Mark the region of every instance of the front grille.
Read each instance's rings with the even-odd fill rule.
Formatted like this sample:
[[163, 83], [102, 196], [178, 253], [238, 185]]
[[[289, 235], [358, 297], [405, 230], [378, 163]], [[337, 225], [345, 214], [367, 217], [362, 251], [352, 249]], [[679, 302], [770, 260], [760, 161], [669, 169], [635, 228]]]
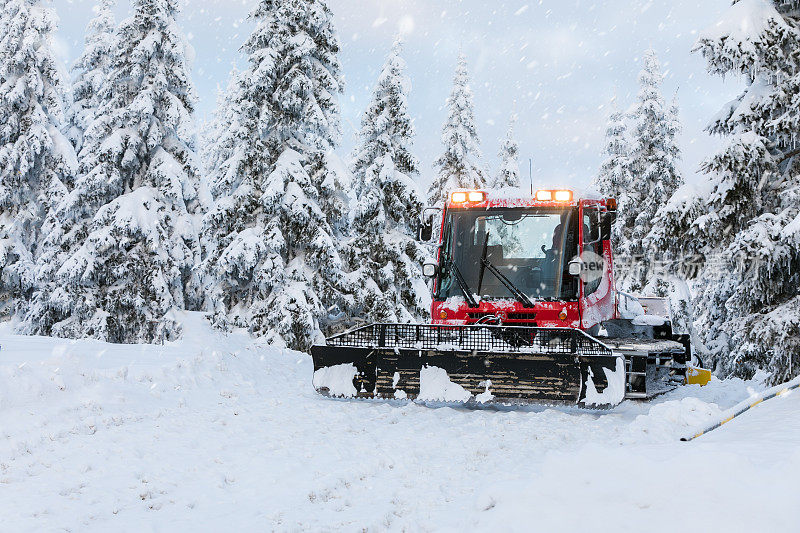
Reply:
[[468, 312], [467, 315], [469, 319], [477, 320], [489, 317], [495, 317], [497, 313], [491, 312]]
[[[507, 314], [507, 320], [528, 321], [533, 322], [537, 316], [537, 312], [512, 312]], [[482, 312], [470, 311], [466, 313], [469, 320], [479, 320], [487, 318], [493, 318], [497, 317], [499, 313], [495, 312]]]
[[330, 346], [340, 346], [374, 348], [429, 350], [448, 350], [494, 352], [531, 352], [549, 354], [566, 354], [608, 356], [612, 355], [612, 350], [600, 342], [580, 330], [565, 328], [544, 328], [521, 326], [449, 325], [373, 324], [329, 338], [326, 343]]
[[536, 319], [537, 313], [535, 312], [513, 312], [508, 314], [508, 320], [517, 320], [532, 321]]

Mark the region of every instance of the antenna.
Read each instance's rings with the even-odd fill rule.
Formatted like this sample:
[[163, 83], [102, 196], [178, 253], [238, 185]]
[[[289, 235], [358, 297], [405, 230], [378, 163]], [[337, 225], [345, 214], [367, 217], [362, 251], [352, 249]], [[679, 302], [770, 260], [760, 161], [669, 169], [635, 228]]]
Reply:
[[532, 196], [534, 192], [533, 189], [533, 185], [532, 166], [532, 158], [529, 158], [529, 170], [530, 186], [531, 194]]

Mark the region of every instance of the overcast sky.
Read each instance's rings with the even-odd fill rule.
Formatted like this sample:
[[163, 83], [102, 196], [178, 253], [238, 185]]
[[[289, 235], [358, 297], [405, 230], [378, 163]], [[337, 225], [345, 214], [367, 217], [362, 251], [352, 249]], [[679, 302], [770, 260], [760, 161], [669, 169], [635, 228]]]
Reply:
[[[413, 86], [409, 104], [417, 129], [416, 152], [422, 163], [422, 182], [430, 182], [433, 161], [441, 150], [440, 133], [459, 48], [467, 54], [484, 157], [494, 173], [497, 166], [497, 152], [512, 112], [520, 118], [515, 132], [520, 145], [520, 166], [527, 182], [529, 157], [533, 160], [533, 175], [536, 185], [586, 185], [599, 167], [610, 102], [615, 95], [624, 108], [635, 102], [642, 51], [653, 46], [668, 73], [663, 89], [667, 99], [678, 93], [684, 130], [681, 140], [687, 179], [694, 179], [701, 160], [719, 144], [704, 133], [703, 128], [724, 103], [735, 97], [741, 87], [740, 80], [721, 81], [706, 74], [701, 56], [690, 53], [699, 31], [714, 24], [731, 0], [666, 0], [659, 2], [643, 0], [584, 1], [574, 0], [499, 0], [329, 0], [342, 44], [341, 59], [347, 82], [341, 101], [343, 129], [341, 155], [348, 155], [354, 144], [358, 123], [381, 65], [397, 31], [405, 33], [406, 57]], [[195, 49], [194, 80], [199, 96], [198, 121], [208, 118], [215, 105], [218, 87], [225, 87], [231, 66], [246, 64], [238, 49], [253, 27], [247, 16], [256, 0], [184, 1], [180, 24]], [[59, 52], [70, 64], [81, 54], [84, 29], [92, 16], [93, 0], [54, 0], [53, 4], [61, 20], [58, 36]], [[119, 19], [127, 14], [128, 1], [120, 0]]]

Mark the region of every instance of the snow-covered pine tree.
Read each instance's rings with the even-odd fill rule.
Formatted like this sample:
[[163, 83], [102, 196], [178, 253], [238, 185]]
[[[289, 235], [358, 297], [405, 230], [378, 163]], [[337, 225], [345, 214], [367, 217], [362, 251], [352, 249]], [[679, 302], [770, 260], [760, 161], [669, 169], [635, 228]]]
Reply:
[[88, 25], [83, 53], [73, 66], [73, 71], [77, 74], [72, 86], [72, 104], [67, 135], [79, 153], [81, 147], [84, 133], [94, 119], [98, 111], [110, 96], [110, 92], [106, 89], [105, 85], [110, 76], [111, 66], [116, 44], [115, 32], [116, 23], [113, 11], [116, 0], [101, 0], [94, 8], [95, 16]]
[[428, 200], [431, 205], [441, 205], [449, 191], [456, 188], [484, 188], [488, 182], [486, 172], [483, 166], [477, 131], [472, 93], [465, 54], [461, 53], [458, 60], [452, 91], [447, 101], [448, 117], [443, 127], [442, 140], [445, 149], [443, 154], [433, 163], [437, 171], [437, 175], [428, 191]]
[[219, 170], [231, 157], [242, 141], [237, 135], [241, 123], [239, 113], [237, 90], [241, 83], [239, 70], [234, 67], [230, 72], [227, 85], [224, 89], [218, 88], [215, 108], [209, 121], [200, 133], [201, 148], [200, 157], [205, 177], [215, 175]]
[[492, 188], [518, 188], [522, 186], [518, 161], [519, 153], [519, 146], [514, 136], [514, 126], [517, 119], [515, 114], [510, 120], [506, 137], [503, 139], [499, 153], [500, 165], [499, 171], [492, 183]]
[[657, 295], [669, 297], [672, 308], [673, 328], [678, 332], [692, 334], [693, 350], [698, 355], [705, 353], [703, 339], [696, 335], [697, 330], [694, 326], [694, 320], [697, 314], [692, 294], [697, 285], [695, 281], [689, 284], [689, 280], [696, 278], [702, 263], [701, 248], [697, 246], [698, 231], [693, 222], [705, 211], [706, 191], [692, 183], [684, 185], [677, 190], [666, 204], [658, 210], [652, 224], [652, 229], [645, 239], [644, 247], [652, 257], [657, 258], [659, 263], [659, 272], [650, 288]]
[[51, 46], [51, 37], [56, 28], [57, 18], [53, 10], [38, 0], [5, 0], [0, 11], [0, 131], [0, 316], [10, 313], [27, 299], [34, 285], [34, 263], [38, 255], [43, 222], [46, 211], [66, 194], [66, 183], [70, 181], [77, 165], [75, 155], [69, 142], [60, 132], [64, 122], [66, 89], [61, 71]]
[[[696, 255], [701, 252], [703, 247], [699, 242], [700, 232], [693, 222], [705, 212], [705, 200], [709, 193], [708, 187], [701, 184], [684, 184], [674, 192], [668, 202], [658, 209], [652, 223], [652, 228], [645, 239], [644, 248], [660, 255], [671, 272], [685, 278], [692, 278], [696, 276], [699, 265], [694, 263], [695, 259], [702, 260]], [[679, 127], [677, 98], [674, 98], [670, 113], [673, 117], [673, 123]]]
[[198, 306], [199, 287], [194, 270], [199, 258], [199, 244], [194, 223], [197, 175], [193, 144], [194, 126], [192, 113], [195, 98], [186, 58], [190, 48], [176, 26], [177, 0], [133, 0], [133, 15], [120, 24], [109, 82], [110, 97], [86, 130], [80, 157], [81, 177], [75, 182], [75, 189], [57, 206], [51, 218], [61, 223], [46, 246], [50, 261], [40, 261], [40, 284], [26, 321], [29, 332], [68, 337], [91, 337], [119, 343], [158, 342], [174, 338], [181, 332], [172, 312]]
[[[672, 310], [672, 324], [675, 332], [691, 334], [695, 356], [707, 355], [703, 342], [694, 326], [694, 321], [696, 314], [689, 280], [697, 275], [699, 258], [696, 243], [697, 230], [693, 226], [693, 222], [703, 211], [704, 202], [707, 195], [697, 184], [683, 184], [676, 190], [665, 204], [659, 207], [652, 222], [650, 231], [643, 241], [648, 258], [656, 258], [658, 262], [658, 270], [650, 279], [644, 292], [669, 298]], [[669, 110], [676, 135], [680, 131], [679, 110], [676, 95]]]
[[635, 122], [634, 141], [631, 152], [630, 169], [633, 179], [628, 193], [622, 196], [623, 204], [620, 214], [619, 230], [620, 234], [619, 253], [633, 261], [632, 267], [623, 272], [620, 282], [622, 289], [635, 292], [655, 290], [647, 284], [655, 279], [650, 274], [651, 264], [649, 255], [654, 251], [645, 250], [645, 239], [652, 229], [652, 224], [658, 210], [667, 203], [671, 196], [684, 182], [678, 167], [681, 156], [676, 140], [680, 127], [675, 103], [672, 108], [666, 105], [661, 92], [661, 86], [664, 78], [656, 53], [652, 49], [645, 52], [643, 69], [639, 77], [640, 89], [631, 118]]
[[726, 137], [726, 146], [704, 163], [711, 191], [706, 208], [693, 224], [695, 246], [702, 248], [707, 261], [700, 280], [697, 307], [703, 311], [697, 324], [715, 355], [715, 363], [722, 374], [750, 377], [759, 369], [771, 371], [774, 383], [786, 380], [800, 371], [800, 177], [800, 107], [796, 96], [800, 93], [800, 1], [739, 0], [728, 10], [722, 21], [702, 33], [695, 48], [707, 59], [709, 73], [722, 76], [738, 75], [747, 81], [747, 87], [739, 97], [725, 106], [708, 127], [709, 132]]
[[416, 179], [419, 173], [419, 163], [411, 151], [414, 134], [413, 122], [409, 114], [407, 100], [411, 85], [401, 53], [403, 44], [397, 39], [380, 73], [369, 105], [362, 116], [359, 143], [352, 158], [353, 189], [357, 199], [352, 228], [353, 236], [346, 249], [345, 255], [352, 271], [357, 275], [362, 292], [358, 300], [364, 305], [356, 314], [378, 321], [419, 321], [425, 316], [429, 292], [421, 273], [421, 265], [427, 254], [416, 241], [415, 234], [422, 206]]
[[606, 142], [603, 154], [606, 157], [601, 165], [599, 172], [593, 182], [593, 186], [606, 197], [617, 199], [619, 207], [619, 215], [613, 229], [613, 245], [615, 250], [621, 250], [621, 244], [624, 237], [623, 229], [629, 226], [626, 215], [633, 209], [629, 207], [628, 195], [633, 179], [631, 172], [631, 148], [628, 136], [627, 114], [616, 106], [616, 99], [613, 103], [613, 110], [609, 118], [606, 133]]
[[349, 199], [344, 196], [349, 187], [347, 171], [331, 152], [339, 138], [339, 110], [337, 97], [343, 84], [338, 57], [339, 45], [330, 10], [322, 0], [261, 0], [251, 15], [257, 26], [243, 46], [249, 63], [229, 97], [235, 119], [229, 129], [232, 142], [211, 170], [210, 188], [216, 202], [204, 219], [204, 272], [207, 278], [207, 305], [218, 328], [242, 327], [293, 348], [306, 349], [315, 337], [354, 305], [354, 299], [348, 296], [348, 280], [336, 245]]

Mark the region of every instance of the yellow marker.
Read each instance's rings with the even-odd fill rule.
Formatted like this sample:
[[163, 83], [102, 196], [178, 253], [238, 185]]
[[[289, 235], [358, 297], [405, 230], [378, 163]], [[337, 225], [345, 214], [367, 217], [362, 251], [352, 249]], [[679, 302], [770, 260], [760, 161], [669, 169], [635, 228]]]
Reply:
[[756, 406], [762, 402], [763, 402], [763, 398], [761, 398], [759, 399], [750, 405], [751, 408]]
[[704, 386], [708, 384], [711, 380], [712, 375], [710, 370], [703, 369], [694, 367], [688, 367], [686, 377], [686, 385], [697, 385]]

